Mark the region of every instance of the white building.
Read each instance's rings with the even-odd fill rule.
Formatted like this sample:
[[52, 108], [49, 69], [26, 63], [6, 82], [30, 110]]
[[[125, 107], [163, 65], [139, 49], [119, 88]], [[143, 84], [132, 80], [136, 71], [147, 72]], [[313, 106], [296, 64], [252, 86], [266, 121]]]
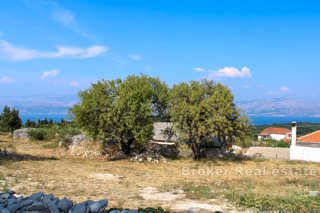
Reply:
[[296, 133], [297, 131], [297, 126], [296, 122], [292, 122], [292, 137], [290, 149], [290, 160], [299, 160], [316, 162], [320, 162], [320, 130], [301, 137], [297, 139]]
[[264, 139], [271, 139], [279, 141], [284, 140], [290, 140], [291, 136], [291, 131], [289, 129], [283, 128], [270, 127], [265, 129], [259, 134], [258, 138], [259, 140]]

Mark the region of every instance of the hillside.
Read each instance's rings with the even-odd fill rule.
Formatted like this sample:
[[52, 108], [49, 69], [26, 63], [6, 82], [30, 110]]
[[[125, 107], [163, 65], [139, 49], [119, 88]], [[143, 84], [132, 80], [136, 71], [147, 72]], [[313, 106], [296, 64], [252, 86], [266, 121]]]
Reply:
[[244, 111], [247, 115], [252, 116], [259, 116], [282, 117], [320, 117], [320, 103], [315, 103], [299, 101], [295, 100], [278, 98], [279, 99], [265, 100], [243, 101], [237, 103], [238, 107]]

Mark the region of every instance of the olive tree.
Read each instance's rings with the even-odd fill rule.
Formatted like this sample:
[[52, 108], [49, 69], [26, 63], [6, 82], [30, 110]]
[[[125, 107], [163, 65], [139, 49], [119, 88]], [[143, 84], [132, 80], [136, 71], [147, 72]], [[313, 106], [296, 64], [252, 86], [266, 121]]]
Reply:
[[119, 144], [125, 154], [130, 154], [130, 147], [134, 142], [139, 143], [144, 143], [150, 140], [153, 134], [153, 116], [166, 116], [168, 100], [168, 88], [166, 84], [162, 82], [157, 78], [153, 78], [143, 75], [137, 76], [129, 76], [123, 81], [119, 79], [110, 81], [104, 80], [98, 82], [94, 84], [88, 89], [79, 94], [81, 101], [71, 109], [75, 122], [86, 130], [94, 139], [106, 142], [112, 141]]
[[216, 84], [212, 81], [203, 80], [201, 81], [192, 81], [189, 83], [181, 83], [177, 85], [174, 85], [170, 93], [170, 117], [181, 138], [188, 142], [193, 152], [195, 159], [200, 159], [201, 145], [203, 141], [213, 143], [213, 138], [217, 138], [221, 143], [221, 148], [225, 148], [228, 144], [232, 143], [235, 139], [244, 137], [246, 135], [247, 127], [248, 126], [246, 120], [241, 117], [239, 112], [234, 103], [233, 96], [230, 90], [221, 84]]

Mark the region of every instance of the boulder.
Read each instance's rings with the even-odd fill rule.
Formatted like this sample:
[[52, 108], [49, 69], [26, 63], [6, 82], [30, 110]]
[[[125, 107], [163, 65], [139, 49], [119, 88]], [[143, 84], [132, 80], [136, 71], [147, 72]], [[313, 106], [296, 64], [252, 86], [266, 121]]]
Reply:
[[71, 138], [71, 146], [78, 146], [82, 143], [86, 141], [89, 141], [89, 138], [84, 134], [81, 134], [73, 136]]
[[57, 202], [57, 206], [59, 209], [60, 210], [64, 212], [68, 212], [72, 207], [73, 206], [73, 202], [67, 199], [68, 198], [64, 198], [62, 199]]
[[34, 130], [34, 128], [20, 128], [22, 129], [18, 129], [13, 132], [13, 138], [16, 139], [30, 139], [30, 135], [29, 137], [28, 133], [30, 130]]
[[27, 211], [34, 211], [43, 212], [47, 212], [47, 208], [43, 202], [35, 202], [37, 203], [33, 203], [31, 206], [27, 207]]
[[106, 200], [102, 200], [95, 202], [89, 206], [90, 210], [91, 213], [99, 213], [103, 212], [106, 207], [107, 207], [108, 203], [108, 201]]

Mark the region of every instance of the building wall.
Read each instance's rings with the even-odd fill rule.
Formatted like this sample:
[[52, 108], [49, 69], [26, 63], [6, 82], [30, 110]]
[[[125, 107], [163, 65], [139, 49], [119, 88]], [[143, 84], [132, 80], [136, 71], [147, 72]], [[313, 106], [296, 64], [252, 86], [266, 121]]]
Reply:
[[291, 146], [290, 149], [290, 160], [300, 160], [307, 161], [320, 162], [320, 148], [311, 147], [299, 146]]
[[278, 134], [270, 134], [270, 138], [278, 141], [282, 140], [286, 138], [286, 135]]

